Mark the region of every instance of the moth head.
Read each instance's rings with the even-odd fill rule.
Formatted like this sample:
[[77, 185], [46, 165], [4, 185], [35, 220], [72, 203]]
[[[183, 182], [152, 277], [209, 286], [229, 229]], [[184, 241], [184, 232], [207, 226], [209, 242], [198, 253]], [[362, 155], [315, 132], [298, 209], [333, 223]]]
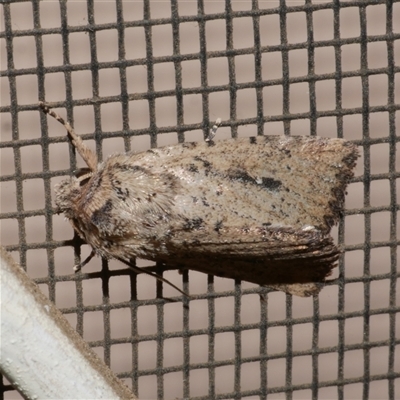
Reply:
[[59, 212], [62, 212], [67, 218], [72, 219], [79, 217], [79, 207], [85, 187], [94, 173], [88, 168], [82, 168], [75, 173], [75, 176], [68, 178], [55, 187], [55, 202]]

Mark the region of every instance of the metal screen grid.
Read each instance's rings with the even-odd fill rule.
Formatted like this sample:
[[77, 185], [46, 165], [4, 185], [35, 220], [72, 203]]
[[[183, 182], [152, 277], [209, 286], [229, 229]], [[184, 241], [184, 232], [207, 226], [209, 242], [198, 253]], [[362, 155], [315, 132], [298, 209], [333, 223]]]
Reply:
[[[397, 277], [399, 162], [395, 120], [399, 112], [400, 30], [400, 3], [379, 1], [314, 3], [310, 2], [199, 2], [183, 5], [179, 2], [67, 2], [11, 1], [2, 3], [1, 132], [2, 241], [94, 349], [140, 398], [199, 398], [397, 398], [399, 378]], [[335, 233], [346, 250], [339, 263], [339, 282], [328, 284], [317, 299], [298, 299], [251, 285], [193, 273], [164, 272], [164, 276], [194, 295], [192, 299], [181, 298], [169, 287], [129, 272], [117, 263], [94, 260], [78, 275], [71, 274], [72, 265], [88, 252], [64, 221], [53, 213], [53, 187], [81, 163], [69, 146], [63, 130], [37, 110], [38, 99], [47, 101], [68, 119], [102, 158], [111, 152], [151, 147], [192, 139], [201, 140], [218, 116], [225, 122], [218, 133], [228, 136], [287, 133], [345, 137], [359, 144], [362, 154], [346, 202], [346, 213]], [[2, 382], [3, 398], [17, 398], [6, 381]], [[132, 70], [143, 79], [131, 85]], [[350, 66], [359, 55], [357, 68], [343, 68], [347, 61]], [[383, 45], [385, 57], [370, 58], [370, 54], [380, 54]], [[325, 30], [332, 33], [332, 39], [324, 36]], [[181, 54], [186, 40], [188, 52]], [[130, 48], [138, 46], [138, 55]]]

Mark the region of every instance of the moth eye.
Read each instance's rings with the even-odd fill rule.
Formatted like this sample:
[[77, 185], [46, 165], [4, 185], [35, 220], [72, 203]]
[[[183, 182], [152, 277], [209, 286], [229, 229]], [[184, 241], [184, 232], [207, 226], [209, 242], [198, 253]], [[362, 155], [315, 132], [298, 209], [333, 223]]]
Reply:
[[79, 180], [79, 186], [81, 187], [86, 185], [89, 181], [91, 177], [92, 176], [86, 176], [85, 178], [84, 176], [82, 180]]

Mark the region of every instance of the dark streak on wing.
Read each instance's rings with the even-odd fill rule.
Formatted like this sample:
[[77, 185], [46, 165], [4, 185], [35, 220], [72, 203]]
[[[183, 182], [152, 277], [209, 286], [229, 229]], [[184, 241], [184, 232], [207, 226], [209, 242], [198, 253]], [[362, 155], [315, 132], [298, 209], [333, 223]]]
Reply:
[[273, 191], [277, 191], [281, 189], [282, 183], [281, 181], [270, 177], [260, 177], [261, 182], [259, 182], [245, 171], [240, 169], [233, 171], [229, 171], [228, 176], [227, 174], [228, 179], [236, 180], [242, 183], [246, 183], [258, 186], [263, 187], [268, 190]]
[[93, 212], [91, 219], [92, 223], [101, 229], [102, 226], [105, 226], [110, 223], [111, 217], [110, 213], [113, 207], [111, 198], [105, 202], [105, 203], [101, 208]]
[[282, 186], [282, 182], [280, 180], [276, 180], [273, 178], [267, 177], [263, 177], [261, 178], [262, 182], [262, 186], [263, 186], [267, 189], [274, 191], [278, 191], [281, 187]]
[[202, 218], [195, 218], [191, 219], [185, 219], [185, 223], [183, 227], [183, 229], [187, 231], [194, 230], [198, 230], [203, 228], [204, 226], [204, 222]]

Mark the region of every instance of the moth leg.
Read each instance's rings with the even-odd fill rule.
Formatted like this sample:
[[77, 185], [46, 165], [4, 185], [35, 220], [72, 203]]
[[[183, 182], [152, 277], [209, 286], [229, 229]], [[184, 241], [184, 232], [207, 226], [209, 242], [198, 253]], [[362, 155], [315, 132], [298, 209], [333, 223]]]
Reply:
[[210, 142], [214, 137], [216, 133], [218, 128], [221, 124], [221, 118], [218, 118], [215, 123], [210, 130], [209, 134], [205, 140], [206, 142]]
[[94, 250], [92, 250], [88, 257], [85, 260], [78, 264], [73, 267], [73, 270], [76, 272], [80, 271], [96, 254]]
[[154, 272], [146, 270], [146, 268], [135, 266], [121, 258], [117, 257], [115, 258], [129, 267], [128, 268], [132, 270], [136, 273], [144, 273], [151, 276], [160, 281], [169, 285], [185, 296], [189, 298], [191, 298], [191, 296], [185, 292], [180, 289], [175, 285], [171, 282], [164, 278], [160, 275]]

